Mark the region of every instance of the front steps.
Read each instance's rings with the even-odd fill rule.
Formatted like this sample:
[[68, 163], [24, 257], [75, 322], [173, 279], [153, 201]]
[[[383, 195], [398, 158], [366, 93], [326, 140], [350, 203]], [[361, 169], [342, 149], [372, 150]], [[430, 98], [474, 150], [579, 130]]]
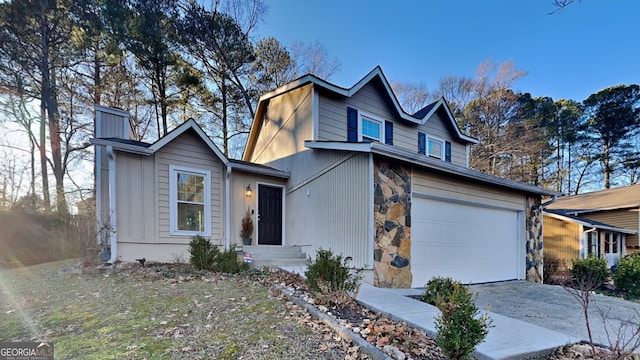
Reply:
[[252, 267], [259, 269], [266, 266], [270, 267], [289, 266], [307, 266], [306, 254], [302, 252], [302, 248], [298, 246], [290, 246], [290, 247], [274, 245], [267, 245], [253, 246], [243, 245], [241, 247], [244, 254], [249, 253], [252, 257]]

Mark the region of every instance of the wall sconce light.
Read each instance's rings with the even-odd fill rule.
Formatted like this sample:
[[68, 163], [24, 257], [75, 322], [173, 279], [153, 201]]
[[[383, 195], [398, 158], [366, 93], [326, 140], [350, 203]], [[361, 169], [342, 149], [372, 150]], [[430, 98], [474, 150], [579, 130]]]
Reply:
[[248, 197], [252, 197], [252, 192], [253, 192], [251, 188], [250, 189], [250, 184], [246, 187], [245, 192], [245, 196]]

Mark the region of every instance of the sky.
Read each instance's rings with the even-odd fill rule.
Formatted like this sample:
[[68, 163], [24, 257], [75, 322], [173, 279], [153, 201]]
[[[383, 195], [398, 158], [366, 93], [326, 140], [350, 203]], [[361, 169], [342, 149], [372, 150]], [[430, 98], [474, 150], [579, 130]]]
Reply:
[[497, 62], [512, 60], [517, 68], [529, 73], [515, 84], [514, 89], [537, 96], [549, 96], [556, 100], [563, 98], [581, 101], [607, 87], [640, 83], [640, 0], [581, 0], [551, 15], [554, 8], [551, 0], [401, 0], [390, 1], [368, 0], [267, 0], [268, 14], [258, 30], [259, 37], [273, 36], [286, 46], [295, 41], [310, 43], [317, 40], [325, 46], [332, 57], [337, 57], [341, 63], [341, 70], [329, 79], [335, 85], [351, 87], [378, 64], [390, 81], [425, 84], [429, 90], [435, 91], [441, 78], [450, 75], [472, 77], [478, 65], [490, 58]]

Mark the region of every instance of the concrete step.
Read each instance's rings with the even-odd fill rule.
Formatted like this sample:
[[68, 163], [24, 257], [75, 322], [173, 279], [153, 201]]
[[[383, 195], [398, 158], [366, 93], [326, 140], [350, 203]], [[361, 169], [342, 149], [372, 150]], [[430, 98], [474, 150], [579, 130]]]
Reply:
[[270, 259], [253, 259], [252, 266], [254, 268], [259, 269], [263, 267], [273, 267], [288, 266], [292, 266], [299, 267], [307, 265], [307, 260], [302, 258], [294, 259], [289, 258], [285, 259], [274, 258]]
[[306, 266], [307, 264], [306, 254], [302, 252], [302, 247], [268, 246], [264, 245], [260, 246], [243, 246], [241, 252], [251, 254], [252, 258], [252, 266], [255, 268], [260, 268], [266, 266], [272, 267], [285, 266]]
[[254, 259], [262, 258], [267, 259], [279, 258], [284, 259], [306, 259], [306, 254], [303, 253], [301, 247], [292, 247], [270, 246], [243, 246], [242, 252], [251, 254]]

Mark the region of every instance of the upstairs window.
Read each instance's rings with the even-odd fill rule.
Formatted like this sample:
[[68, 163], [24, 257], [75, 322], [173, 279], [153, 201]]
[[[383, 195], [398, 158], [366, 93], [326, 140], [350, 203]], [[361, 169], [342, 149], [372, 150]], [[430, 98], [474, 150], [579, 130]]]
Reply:
[[428, 139], [428, 155], [431, 157], [437, 158], [442, 160], [444, 151], [443, 152], [444, 142], [441, 140], [430, 137]]
[[383, 142], [387, 145], [393, 145], [393, 123], [390, 121], [386, 121], [371, 115], [362, 113], [356, 109], [347, 107], [347, 141], [350, 142], [374, 142], [372, 141]]
[[176, 166], [170, 166], [170, 233], [173, 235], [185, 235], [189, 236], [200, 235], [210, 236], [211, 230], [211, 221], [210, 210], [211, 206], [210, 185], [210, 172], [205, 170], [187, 168]]
[[447, 141], [437, 138], [429, 136], [422, 132], [418, 132], [418, 153], [424, 155], [446, 161], [447, 162], [451, 162], [451, 142]]
[[369, 142], [374, 141], [381, 141], [382, 137], [383, 127], [381, 122], [373, 119], [367, 116], [361, 116], [361, 141]]

